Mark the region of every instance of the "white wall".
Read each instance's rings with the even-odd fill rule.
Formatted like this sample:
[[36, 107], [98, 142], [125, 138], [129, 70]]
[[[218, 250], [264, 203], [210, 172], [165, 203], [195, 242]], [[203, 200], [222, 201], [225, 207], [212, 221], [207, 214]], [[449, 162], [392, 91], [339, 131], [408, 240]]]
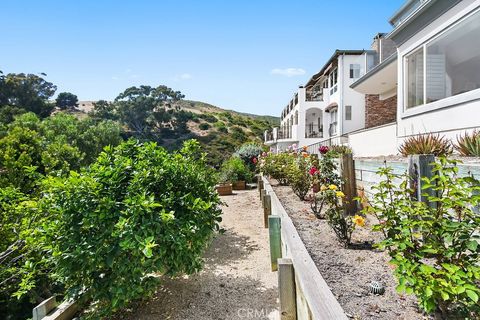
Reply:
[[473, 10], [480, 7], [480, 0], [463, 0], [430, 24], [413, 37], [407, 41], [398, 48], [399, 57], [398, 62], [398, 100], [397, 111], [398, 131], [399, 139], [402, 140], [405, 136], [429, 132], [440, 132], [451, 138], [453, 138], [460, 133], [471, 130], [476, 127], [480, 127], [480, 89], [475, 90], [412, 108], [408, 110], [404, 110], [405, 89], [404, 85], [405, 79], [403, 72], [404, 67], [404, 56], [423, 45], [424, 43], [440, 33], [446, 28], [460, 19]]
[[396, 131], [396, 123], [388, 125], [364, 130], [349, 134], [349, 144], [353, 151], [355, 157], [366, 157], [383, 156], [394, 155], [398, 153], [398, 149]]
[[[361, 68], [361, 77], [365, 72], [366, 68], [364, 55], [344, 55], [343, 62], [344, 67], [342, 72], [343, 80], [342, 84], [343, 96], [341, 115], [340, 114], [343, 124], [343, 128], [342, 132], [343, 134], [364, 128], [365, 126], [365, 95], [358, 92], [350, 88], [350, 85], [354, 83], [358, 79], [350, 79], [350, 64], [360, 64]], [[352, 120], [345, 120], [345, 105], [352, 105]]]

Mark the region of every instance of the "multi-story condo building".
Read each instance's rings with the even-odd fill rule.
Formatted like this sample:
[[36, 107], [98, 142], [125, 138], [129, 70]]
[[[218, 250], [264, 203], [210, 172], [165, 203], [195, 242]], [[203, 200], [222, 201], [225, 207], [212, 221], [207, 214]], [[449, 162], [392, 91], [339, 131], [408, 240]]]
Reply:
[[277, 151], [283, 150], [289, 145], [296, 144], [300, 147], [316, 143], [329, 144], [340, 144], [345, 143], [345, 135], [351, 132], [365, 127], [365, 95], [354, 90], [349, 87], [367, 71], [375, 66], [377, 59], [377, 51], [371, 50], [336, 50], [332, 56], [323, 67], [305, 85], [300, 87], [288, 104], [281, 113], [281, 126], [265, 133], [265, 143]]
[[385, 38], [394, 42], [398, 48], [396, 54], [385, 59], [381, 63], [355, 82], [351, 87], [360, 93], [378, 97], [376, 113], [392, 113], [392, 102], [387, 100], [394, 98], [395, 118], [393, 122], [349, 134], [349, 142], [357, 156], [371, 156], [396, 154], [398, 146], [409, 136], [425, 133], [438, 133], [454, 140], [459, 134], [480, 129], [480, 0], [409, 0], [389, 19], [393, 29]]

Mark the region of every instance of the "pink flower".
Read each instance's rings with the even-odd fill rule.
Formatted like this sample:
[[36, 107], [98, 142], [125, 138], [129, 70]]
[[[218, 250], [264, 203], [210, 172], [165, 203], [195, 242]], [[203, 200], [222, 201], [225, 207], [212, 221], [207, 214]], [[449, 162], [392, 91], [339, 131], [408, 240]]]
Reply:
[[314, 175], [320, 171], [315, 167], [311, 167], [309, 171], [309, 174], [313, 176]]
[[329, 150], [328, 146], [322, 146], [319, 148], [319, 152], [322, 154], [326, 154]]
[[255, 164], [257, 163], [257, 158], [255, 157], [252, 158], [252, 163]]
[[265, 153], [264, 151], [262, 154], [263, 157], [266, 157], [267, 155], [266, 151]]

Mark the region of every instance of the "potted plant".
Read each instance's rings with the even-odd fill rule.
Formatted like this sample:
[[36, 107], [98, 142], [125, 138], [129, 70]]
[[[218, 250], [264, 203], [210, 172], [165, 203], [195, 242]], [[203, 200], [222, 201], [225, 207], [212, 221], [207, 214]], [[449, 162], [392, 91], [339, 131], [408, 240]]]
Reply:
[[222, 164], [220, 176], [221, 176], [221, 180], [231, 182], [233, 186], [233, 190], [246, 190], [246, 183], [251, 181], [253, 177], [253, 174], [245, 163], [238, 157], [233, 156], [227, 160]]

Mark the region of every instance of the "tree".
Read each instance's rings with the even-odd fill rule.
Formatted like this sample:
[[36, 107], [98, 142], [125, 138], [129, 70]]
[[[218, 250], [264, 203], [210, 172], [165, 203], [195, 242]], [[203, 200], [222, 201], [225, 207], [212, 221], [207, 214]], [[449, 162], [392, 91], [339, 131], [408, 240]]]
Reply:
[[139, 87], [132, 87], [128, 88], [115, 99], [115, 103], [117, 112], [121, 121], [126, 124], [133, 133], [145, 137], [151, 137], [155, 130], [165, 126], [170, 117], [165, 114], [165, 109], [172, 108], [172, 103], [184, 98], [181, 93], [165, 86], [159, 86], [155, 88], [143, 85]]
[[[33, 112], [42, 118], [48, 116], [53, 109], [53, 105], [48, 100], [52, 97], [56, 90], [56, 86], [37, 75], [20, 73], [19, 74], [11, 73], [6, 75], [0, 74], [0, 109], [2, 109], [6, 106], [11, 106], [24, 109]], [[40, 75], [45, 76], [45, 74]]]
[[118, 116], [116, 112], [115, 105], [115, 104], [105, 100], [100, 100], [98, 101], [93, 103], [94, 108], [88, 113], [90, 117], [95, 118], [93, 119], [114, 120], [118, 120]]
[[67, 92], [62, 92], [61, 94], [60, 92], [56, 99], [56, 106], [61, 109], [64, 110], [68, 109], [72, 109], [78, 106], [78, 100], [77, 96], [71, 93]]

